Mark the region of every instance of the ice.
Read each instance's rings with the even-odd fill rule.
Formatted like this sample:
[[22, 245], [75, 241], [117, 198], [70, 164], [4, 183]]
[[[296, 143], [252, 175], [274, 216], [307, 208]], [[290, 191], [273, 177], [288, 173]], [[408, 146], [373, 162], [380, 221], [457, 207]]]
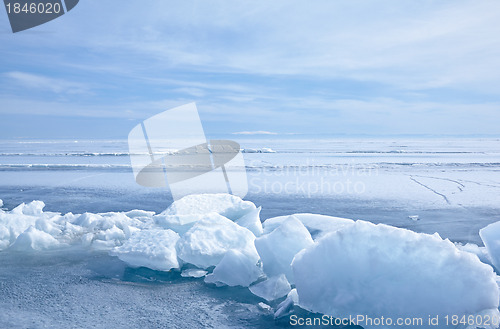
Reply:
[[[302, 213], [291, 215], [293, 216], [302, 222], [302, 223], [308, 230], [313, 237], [318, 237], [327, 232], [333, 232], [345, 227], [346, 226], [351, 225], [355, 222], [350, 219], [329, 216], [316, 214]], [[284, 222], [290, 216], [277, 216], [279, 217], [268, 218], [263, 224], [264, 229], [264, 233], [269, 233]]]
[[272, 301], [287, 295], [290, 291], [291, 287], [284, 274], [269, 278], [264, 281], [258, 283], [249, 287], [250, 291], [255, 295], [264, 299], [268, 301]]
[[251, 258], [237, 250], [229, 250], [224, 256], [220, 262], [215, 268], [214, 271], [205, 278], [205, 282], [210, 283], [219, 283], [231, 286], [240, 286], [247, 287], [258, 279], [262, 274], [262, 270], [258, 267], [254, 258]]
[[472, 243], [468, 243], [464, 245], [460, 243], [455, 243], [456, 247], [461, 250], [464, 251], [474, 254], [479, 258], [481, 262], [494, 266], [491, 259], [490, 255], [489, 255], [486, 247], [480, 247], [477, 245]]
[[263, 233], [263, 229], [262, 224], [260, 218], [261, 207], [258, 207], [258, 208], [251, 211], [237, 220], [236, 221], [237, 224], [250, 230], [255, 236], [259, 236]]
[[155, 224], [166, 229], [170, 229], [180, 234], [184, 234], [198, 221], [204, 218], [205, 214], [176, 215], [168, 215], [161, 214], [153, 216]]
[[11, 211], [0, 211], [0, 250], [6, 249], [8, 247], [16, 240], [19, 235], [32, 226], [34, 226], [39, 217], [26, 214], [24, 214], [24, 211], [31, 213], [37, 208], [44, 204], [40, 202], [35, 202], [32, 207], [31, 203], [27, 204], [22, 203]]
[[500, 271], [500, 220], [487, 226], [480, 230], [479, 234], [487, 250], [491, 260], [497, 271]]
[[186, 269], [181, 272], [181, 276], [184, 277], [200, 278], [205, 276], [208, 272], [204, 270], [193, 268], [189, 268], [191, 269]]
[[229, 250], [234, 249], [239, 251], [250, 259], [256, 263], [259, 257], [255, 248], [254, 243], [255, 236], [249, 230], [238, 225], [229, 219], [216, 213], [209, 213], [200, 220], [195, 223], [193, 227], [182, 236], [177, 245], [178, 257], [187, 263], [192, 264], [200, 268], [205, 269], [218, 264]]
[[290, 265], [295, 255], [301, 250], [313, 244], [313, 241], [309, 232], [299, 219], [294, 216], [290, 216], [282, 222], [275, 230], [270, 233], [260, 237], [255, 240], [255, 246], [262, 260], [264, 272], [270, 277], [285, 274], [289, 282], [293, 282], [293, 273]]
[[21, 251], [40, 250], [44, 250], [51, 249], [55, 248], [59, 246], [59, 242], [53, 237], [49, 234], [39, 230], [31, 226], [28, 229], [18, 236], [16, 240], [10, 247], [11, 250]]
[[274, 318], [277, 319], [287, 315], [292, 311], [294, 305], [298, 305], [299, 299], [296, 289], [292, 289], [288, 294], [286, 299], [279, 304], [277, 309], [274, 315]]
[[27, 204], [23, 203], [22, 203], [11, 211], [14, 214], [20, 214], [36, 216], [37, 215], [41, 215], [45, 206], [44, 202], [42, 201], [33, 201]]
[[168, 208], [160, 214], [153, 216], [155, 223], [160, 226], [166, 228], [171, 229], [180, 234], [184, 234], [197, 222], [203, 218], [209, 213], [216, 213], [239, 223], [240, 225], [248, 228], [256, 234], [260, 234], [262, 229], [259, 216], [260, 210], [252, 202], [244, 201], [239, 197], [227, 194], [204, 194], [200, 195], [188, 195], [176, 201]]
[[123, 245], [114, 249], [111, 254], [116, 256], [123, 261], [133, 267], [147, 267], [154, 270], [164, 271], [179, 268], [179, 264], [176, 251], [176, 244], [180, 237], [178, 234], [171, 230], [143, 230], [133, 234]]
[[[3, 200], [0, 199], [0, 208], [3, 206]], [[0, 210], [1, 210], [2, 209], [0, 209]]]
[[240, 218], [250, 212], [256, 209], [256, 207], [251, 201], [244, 201], [239, 197], [227, 194], [202, 194], [198, 195], [189, 195], [175, 201], [171, 206], [161, 213], [161, 215], [175, 215], [179, 216], [188, 215], [204, 215], [208, 213], [214, 212], [219, 214], [234, 221]]
[[271, 311], [272, 308], [269, 305], [262, 302], [260, 302], [257, 304], [260, 309], [264, 311]]
[[[490, 266], [482, 263], [471, 253], [458, 250], [450, 240], [443, 240], [437, 235], [422, 234], [381, 224], [377, 225], [359, 220], [355, 224], [321, 238], [315, 244], [299, 253], [292, 263], [300, 306], [309, 310], [341, 318], [362, 314], [369, 317], [421, 317], [427, 319], [430, 314], [442, 317], [446, 315], [473, 315], [483, 312], [491, 312], [498, 317], [499, 293], [495, 274]], [[373, 327], [365, 323], [357, 323], [366, 328]]]

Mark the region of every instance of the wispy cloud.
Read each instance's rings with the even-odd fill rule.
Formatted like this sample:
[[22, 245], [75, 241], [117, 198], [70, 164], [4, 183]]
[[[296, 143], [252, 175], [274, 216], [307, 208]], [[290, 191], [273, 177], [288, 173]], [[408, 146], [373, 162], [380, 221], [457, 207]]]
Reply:
[[63, 79], [54, 78], [25, 72], [12, 71], [4, 74], [5, 77], [9, 79], [12, 83], [17, 84], [24, 88], [48, 91], [59, 94], [65, 93], [68, 94], [86, 94], [90, 93], [90, 88], [87, 84], [74, 82]]
[[234, 132], [231, 134], [236, 135], [277, 135], [279, 134], [275, 132], [263, 131], [243, 131], [239, 132]]

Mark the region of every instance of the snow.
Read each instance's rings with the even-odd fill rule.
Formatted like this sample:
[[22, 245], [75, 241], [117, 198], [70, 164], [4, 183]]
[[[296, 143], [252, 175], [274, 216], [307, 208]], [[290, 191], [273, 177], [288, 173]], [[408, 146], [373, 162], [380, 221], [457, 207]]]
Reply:
[[487, 250], [493, 264], [498, 271], [500, 271], [500, 220], [487, 226], [483, 228], [478, 232]]
[[299, 219], [294, 216], [290, 216], [285, 220], [275, 229], [271, 233], [261, 236], [255, 240], [255, 245], [262, 261], [264, 271], [268, 277], [284, 274], [290, 282], [293, 282], [293, 274], [290, 265], [295, 255], [301, 250], [313, 244], [313, 241], [309, 232]]
[[[492, 312], [498, 317], [499, 294], [495, 274], [490, 266], [482, 263], [471, 253], [458, 250], [449, 240], [442, 240], [437, 234], [433, 235], [422, 234], [381, 224], [377, 225], [358, 220], [355, 224], [321, 238], [315, 244], [299, 253], [292, 263], [300, 306], [309, 310], [341, 318], [362, 314], [371, 317], [382, 316], [396, 318], [409, 316], [427, 318], [430, 314], [443, 316], [448, 315], [473, 315], [482, 312]], [[371, 328], [369, 324], [359, 324], [366, 328]]]
[[123, 261], [132, 267], [147, 267], [155, 270], [164, 271], [179, 268], [179, 263], [177, 257], [175, 246], [180, 237], [178, 234], [171, 230], [143, 230], [133, 234], [123, 245], [112, 250], [111, 254], [116, 256]]
[[229, 250], [217, 265], [212, 273], [206, 276], [205, 281], [207, 283], [218, 283], [230, 286], [240, 286], [247, 287], [258, 279], [262, 274], [262, 270], [258, 267], [254, 258], [251, 258], [237, 250]]
[[259, 257], [255, 248], [254, 243], [255, 236], [247, 229], [242, 227], [225, 217], [216, 213], [209, 213], [196, 223], [182, 236], [177, 245], [178, 257], [187, 263], [192, 264], [200, 268], [205, 269], [218, 264], [229, 250], [234, 249], [239, 251], [256, 263]]
[[249, 290], [255, 295], [264, 299], [268, 301], [272, 301], [287, 295], [291, 291], [291, 286], [287, 280], [285, 275], [281, 274], [281, 275], [269, 278], [264, 281], [258, 283], [249, 287]]

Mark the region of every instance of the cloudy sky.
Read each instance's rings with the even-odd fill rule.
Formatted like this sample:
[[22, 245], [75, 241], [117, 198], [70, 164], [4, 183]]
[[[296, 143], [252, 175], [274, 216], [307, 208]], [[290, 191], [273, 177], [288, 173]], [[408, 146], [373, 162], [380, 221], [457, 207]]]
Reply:
[[401, 134], [463, 135], [500, 135], [500, 1], [421, 1], [399, 0], [383, 1], [329, 0], [165, 1], [82, 0], [71, 12], [47, 24], [16, 34], [11, 32], [5, 10], [0, 9], [0, 138], [125, 138], [132, 127], [150, 116], [172, 107], [196, 101], [208, 136], [236, 133], [247, 135], [256, 132], [269, 136], [300, 134], [394, 135]]

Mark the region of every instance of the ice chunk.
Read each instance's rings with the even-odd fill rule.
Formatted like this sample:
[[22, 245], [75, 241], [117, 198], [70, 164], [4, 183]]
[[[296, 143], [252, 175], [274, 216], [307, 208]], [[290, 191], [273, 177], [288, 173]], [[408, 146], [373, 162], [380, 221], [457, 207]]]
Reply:
[[296, 289], [292, 289], [288, 294], [286, 299], [279, 304], [274, 316], [275, 319], [280, 318], [289, 314], [292, 310], [294, 305], [297, 305], [299, 301], [297, 291]]
[[261, 236], [255, 240], [255, 245], [262, 261], [264, 271], [267, 276], [276, 276], [281, 274], [285, 274], [288, 280], [293, 283], [293, 273], [290, 265], [295, 255], [301, 250], [313, 244], [313, 241], [309, 232], [299, 220], [295, 216], [290, 216], [285, 220], [275, 230], [268, 234]]
[[240, 218], [250, 212], [256, 209], [256, 207], [251, 201], [244, 201], [240, 198], [236, 196], [228, 194], [200, 194], [196, 195], [188, 195], [172, 203], [161, 215], [204, 215], [208, 213], [214, 212], [219, 214], [234, 221]]
[[3, 200], [0, 199], [0, 207], [3, 207]]
[[253, 294], [262, 298], [268, 301], [272, 301], [282, 297], [286, 295], [291, 291], [291, 287], [285, 276], [286, 275], [282, 275], [271, 277], [264, 281], [258, 283], [249, 287], [249, 289]]
[[257, 304], [260, 309], [264, 311], [270, 311], [272, 309], [270, 305], [269, 307], [269, 305], [262, 302], [260, 302]]
[[[318, 237], [325, 233], [332, 232], [336, 231], [345, 227], [353, 224], [354, 220], [349, 219], [329, 216], [316, 214], [304, 213], [301, 213], [292, 215], [293, 216], [302, 222], [302, 223], [308, 230], [312, 236], [314, 238]], [[279, 217], [268, 218], [263, 224], [264, 229], [264, 233], [270, 233], [290, 216], [277, 216]]]
[[188, 269], [186, 269], [182, 271], [181, 276], [183, 277], [187, 277], [200, 278], [205, 276], [208, 272], [204, 270], [192, 268]]
[[45, 206], [44, 202], [40, 201], [33, 201], [27, 204], [23, 203], [22, 203], [11, 211], [14, 214], [20, 214], [36, 216], [37, 215], [41, 215]]
[[480, 230], [479, 234], [487, 250], [493, 264], [498, 272], [500, 272], [500, 220], [487, 226]]
[[[292, 264], [295, 276], [295, 282], [301, 307], [339, 318], [360, 315], [373, 318], [381, 316], [395, 318], [420, 317], [426, 320], [430, 314], [442, 318], [446, 315], [473, 315], [485, 311], [492, 312], [498, 317], [499, 292], [495, 280], [496, 276], [490, 265], [482, 264], [476, 256], [459, 250], [448, 240], [443, 240], [436, 235], [421, 234], [381, 224], [377, 225], [358, 220], [355, 224], [325, 236], [310, 247], [297, 254]], [[374, 327], [368, 323], [357, 323], [366, 328]], [[440, 322], [441, 327], [445, 324]]]
[[481, 262], [493, 266], [492, 261], [489, 255], [486, 247], [480, 247], [477, 245], [472, 243], [468, 243], [464, 245], [460, 243], [455, 243], [456, 247], [461, 250], [464, 251], [477, 255]]
[[10, 250], [22, 251], [39, 250], [44, 250], [51, 249], [55, 248], [59, 246], [59, 242], [53, 237], [49, 234], [39, 230], [32, 226], [24, 232], [18, 236], [14, 243], [10, 246]]
[[249, 230], [238, 225], [225, 217], [215, 213], [210, 213], [205, 216], [199, 221], [187, 232], [182, 236], [177, 245], [178, 257], [185, 262], [204, 269], [218, 264], [229, 250], [234, 249], [239, 251], [245, 255], [251, 260], [256, 263], [259, 257], [254, 245], [255, 236]]
[[247, 287], [258, 279], [262, 273], [261, 269], [257, 265], [255, 259], [251, 258], [237, 250], [229, 250], [224, 256], [219, 264], [215, 267], [214, 271], [205, 278], [205, 282], [210, 283], [221, 283], [230, 286], [240, 286]]
[[135, 233], [121, 246], [114, 249], [111, 254], [116, 256], [123, 261], [133, 267], [147, 267], [154, 270], [167, 271], [179, 267], [175, 246], [179, 238], [178, 234], [171, 230], [144, 230]]
[[155, 224], [161, 227], [172, 230], [182, 235], [188, 231], [196, 222], [205, 217], [206, 214], [177, 215], [170, 215], [161, 214], [153, 216]]
[[263, 229], [262, 224], [260, 220], [260, 213], [262, 208], [258, 206], [258, 208], [253, 210], [249, 212], [245, 215], [237, 220], [236, 221], [237, 224], [250, 230], [255, 236], [259, 236], [263, 233]]

